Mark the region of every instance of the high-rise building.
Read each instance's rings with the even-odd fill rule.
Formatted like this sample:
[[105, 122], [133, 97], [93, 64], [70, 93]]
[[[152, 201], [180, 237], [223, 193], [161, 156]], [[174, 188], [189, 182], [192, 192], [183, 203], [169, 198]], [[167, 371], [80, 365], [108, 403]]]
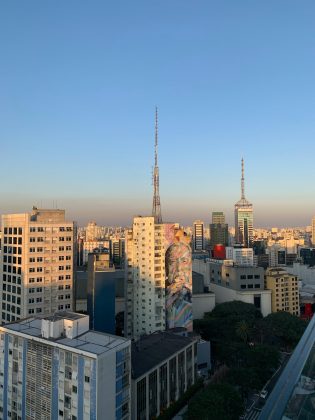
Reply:
[[4, 323], [25, 318], [33, 314], [46, 314], [61, 310], [72, 310], [73, 302], [73, 280], [75, 248], [76, 227], [74, 222], [65, 221], [65, 211], [54, 209], [38, 209], [34, 207], [32, 212], [23, 214], [10, 214], [2, 216], [3, 240], [3, 251], [0, 259], [2, 280], [0, 287], [1, 321]]
[[114, 237], [110, 239], [111, 251], [111, 256], [115, 267], [122, 267], [124, 262], [125, 246], [125, 238]]
[[299, 299], [298, 280], [297, 276], [290, 274], [282, 268], [277, 267], [267, 269], [265, 279], [265, 288], [272, 291], [272, 312], [285, 311], [295, 315], [300, 315]]
[[88, 316], [66, 311], [43, 317], [32, 317], [0, 327], [0, 373], [0, 395], [1, 419], [91, 419], [100, 420], [105, 418], [109, 420], [130, 419], [130, 341], [122, 337], [89, 331], [89, 323]]
[[311, 238], [312, 242], [312, 245], [315, 246], [315, 215], [312, 219], [312, 240]]
[[241, 244], [247, 248], [252, 246], [253, 240], [253, 206], [245, 197], [244, 174], [244, 161], [242, 158], [242, 166], [241, 189], [241, 198], [235, 205], [235, 244]]
[[134, 218], [132, 230], [127, 231], [126, 238], [126, 285], [127, 289], [126, 298], [125, 323], [125, 336], [133, 338], [137, 338], [144, 334], [150, 334], [156, 331], [164, 330], [166, 326], [165, 319], [165, 253], [168, 246], [168, 242], [167, 237], [174, 225], [162, 224], [155, 224], [155, 216], [143, 217], [139, 216]]
[[193, 247], [194, 251], [203, 251], [205, 248], [204, 227], [204, 222], [200, 220], [196, 220], [193, 224]]
[[223, 212], [213, 212], [212, 215], [212, 222], [210, 225], [210, 246], [212, 250], [215, 245], [222, 245], [227, 246], [229, 241], [228, 224], [225, 223], [225, 216]]

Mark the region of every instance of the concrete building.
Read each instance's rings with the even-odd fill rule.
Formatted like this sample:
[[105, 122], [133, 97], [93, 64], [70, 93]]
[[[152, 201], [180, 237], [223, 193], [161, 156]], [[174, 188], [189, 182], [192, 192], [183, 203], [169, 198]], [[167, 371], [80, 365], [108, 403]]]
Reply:
[[151, 419], [156, 418], [173, 402], [177, 401], [196, 380], [197, 366], [197, 340], [192, 338], [179, 335], [167, 332], [157, 332], [148, 336], [144, 336], [141, 340], [132, 344], [132, 419]]
[[193, 224], [193, 250], [196, 251], [204, 251], [205, 249], [205, 243], [204, 226], [204, 222], [200, 220], [196, 220]]
[[123, 238], [114, 237], [110, 239], [111, 253], [111, 257], [116, 268], [122, 267], [124, 266], [125, 246], [125, 239]]
[[89, 321], [87, 316], [69, 312], [61, 312], [45, 317], [33, 317], [8, 324], [0, 328], [0, 395], [1, 419], [69, 419], [73, 420], [86, 419], [101, 420], [105, 418], [111, 420], [130, 418], [130, 341], [121, 337], [93, 332], [88, 329]]
[[265, 316], [271, 313], [271, 291], [264, 288], [264, 269], [260, 267], [241, 266], [237, 266], [230, 260], [210, 260], [205, 262], [200, 260], [198, 261], [193, 261], [193, 270], [200, 273], [204, 276], [205, 285], [215, 294], [215, 302], [217, 304], [229, 301], [237, 300], [253, 304], [260, 310], [263, 316]]
[[244, 175], [244, 161], [242, 158], [242, 167], [241, 190], [241, 198], [235, 205], [235, 244], [240, 244], [247, 248], [251, 247], [253, 240], [253, 205], [245, 198]]
[[0, 262], [1, 266], [0, 301], [2, 310], [1, 315], [2, 323], [18, 320], [34, 314], [46, 314], [61, 310], [72, 310], [73, 304], [73, 283], [75, 248], [76, 227], [74, 222], [65, 221], [65, 211], [54, 209], [38, 209], [34, 207], [32, 212], [21, 214], [10, 214], [2, 216], [3, 241], [3, 248]]
[[312, 240], [312, 245], [315, 246], [315, 215], [312, 219], [311, 229], [312, 229], [311, 233], [312, 237], [311, 242]]
[[229, 241], [228, 224], [225, 223], [225, 216], [223, 212], [213, 212], [212, 215], [212, 222], [210, 225], [210, 247], [212, 248], [216, 245], [222, 245], [227, 246], [229, 243]]
[[284, 269], [280, 267], [275, 268], [270, 268], [266, 270], [265, 288], [272, 291], [272, 312], [276, 312], [283, 311], [288, 312], [294, 315], [300, 315], [299, 299], [299, 295], [298, 278], [290, 274]]
[[169, 245], [168, 240], [168, 235], [174, 225], [162, 224], [156, 224], [154, 216], [144, 217], [139, 216], [134, 218], [132, 230], [127, 231], [126, 238], [126, 259], [125, 263], [126, 285], [125, 336], [136, 339], [145, 334], [150, 334], [156, 331], [165, 330], [166, 326], [165, 315], [165, 253]]
[[276, 243], [268, 247], [266, 251], [269, 257], [269, 267], [277, 267], [282, 265], [286, 265], [286, 249], [279, 244]]
[[233, 260], [234, 264], [238, 266], [253, 266], [254, 264], [254, 257], [253, 248], [228, 247], [226, 247], [226, 259], [229, 260]]

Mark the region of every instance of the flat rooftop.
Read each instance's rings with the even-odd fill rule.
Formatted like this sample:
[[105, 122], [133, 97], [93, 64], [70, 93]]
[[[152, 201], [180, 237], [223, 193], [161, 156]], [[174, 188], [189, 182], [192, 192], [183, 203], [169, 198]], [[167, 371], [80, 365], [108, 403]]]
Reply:
[[195, 339], [190, 337], [183, 337], [183, 336], [168, 332], [156, 332], [152, 334], [145, 336], [136, 342], [132, 342], [132, 350], [131, 354], [132, 366], [132, 378], [136, 379], [171, 357], [175, 353], [179, 352], [187, 346], [195, 341]]
[[[111, 351], [117, 347], [129, 341], [128, 339], [122, 337], [94, 331], [88, 331], [72, 339], [67, 337], [51, 338], [47, 339], [42, 337], [41, 323], [42, 319], [55, 320], [62, 318], [62, 312], [58, 314], [58, 318], [53, 318], [57, 315], [53, 315], [50, 317], [31, 317], [15, 322], [9, 323], [1, 327], [0, 329], [10, 332], [22, 333], [30, 337], [30, 339], [34, 338], [45, 340], [49, 346], [49, 344], [53, 345], [57, 344], [69, 347], [69, 351], [74, 350], [87, 352], [95, 355], [99, 355]], [[74, 318], [69, 319], [77, 319], [85, 316], [83, 315], [71, 313], [69, 314], [74, 314]]]
[[43, 319], [52, 321], [61, 320], [59, 319], [75, 320], [80, 319], [86, 317], [86, 315], [68, 311], [58, 311], [57, 313], [47, 316], [42, 317], [41, 319]]

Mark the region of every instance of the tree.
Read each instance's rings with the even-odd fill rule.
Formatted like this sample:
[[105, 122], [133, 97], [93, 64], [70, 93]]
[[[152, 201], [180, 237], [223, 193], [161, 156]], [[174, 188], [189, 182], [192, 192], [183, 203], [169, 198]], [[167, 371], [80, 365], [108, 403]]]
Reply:
[[229, 384], [216, 384], [214, 385], [210, 385], [192, 399], [188, 406], [187, 417], [188, 420], [238, 420], [240, 415], [243, 413], [244, 409], [242, 399], [238, 392]]
[[277, 312], [270, 314], [261, 321], [261, 327], [263, 338], [263, 343], [268, 343], [289, 349], [294, 348], [302, 336], [304, 332], [307, 325], [307, 322], [287, 312]]

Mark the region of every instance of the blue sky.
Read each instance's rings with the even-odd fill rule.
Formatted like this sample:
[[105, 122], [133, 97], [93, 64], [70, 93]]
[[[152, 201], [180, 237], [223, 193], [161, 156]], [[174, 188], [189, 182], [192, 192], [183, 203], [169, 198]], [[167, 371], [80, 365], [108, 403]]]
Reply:
[[233, 221], [233, 205], [240, 197], [240, 160], [244, 155], [246, 176], [246, 196], [254, 205], [256, 226], [308, 225], [315, 212], [314, 176], [315, 130], [315, 1], [286, 0], [148, 1], [21, 1], [11, 0], [0, 4], [0, 132], [1, 152], [0, 213], [28, 211], [33, 204], [50, 207], [55, 199], [59, 207], [66, 208], [69, 217], [82, 224], [91, 219], [104, 224], [130, 225], [133, 214], [150, 214], [152, 198], [151, 171], [153, 156], [155, 104], [159, 107], [159, 140], [160, 190], [164, 219], [187, 224], [200, 217], [209, 223], [212, 210], [225, 210], [229, 223]]

